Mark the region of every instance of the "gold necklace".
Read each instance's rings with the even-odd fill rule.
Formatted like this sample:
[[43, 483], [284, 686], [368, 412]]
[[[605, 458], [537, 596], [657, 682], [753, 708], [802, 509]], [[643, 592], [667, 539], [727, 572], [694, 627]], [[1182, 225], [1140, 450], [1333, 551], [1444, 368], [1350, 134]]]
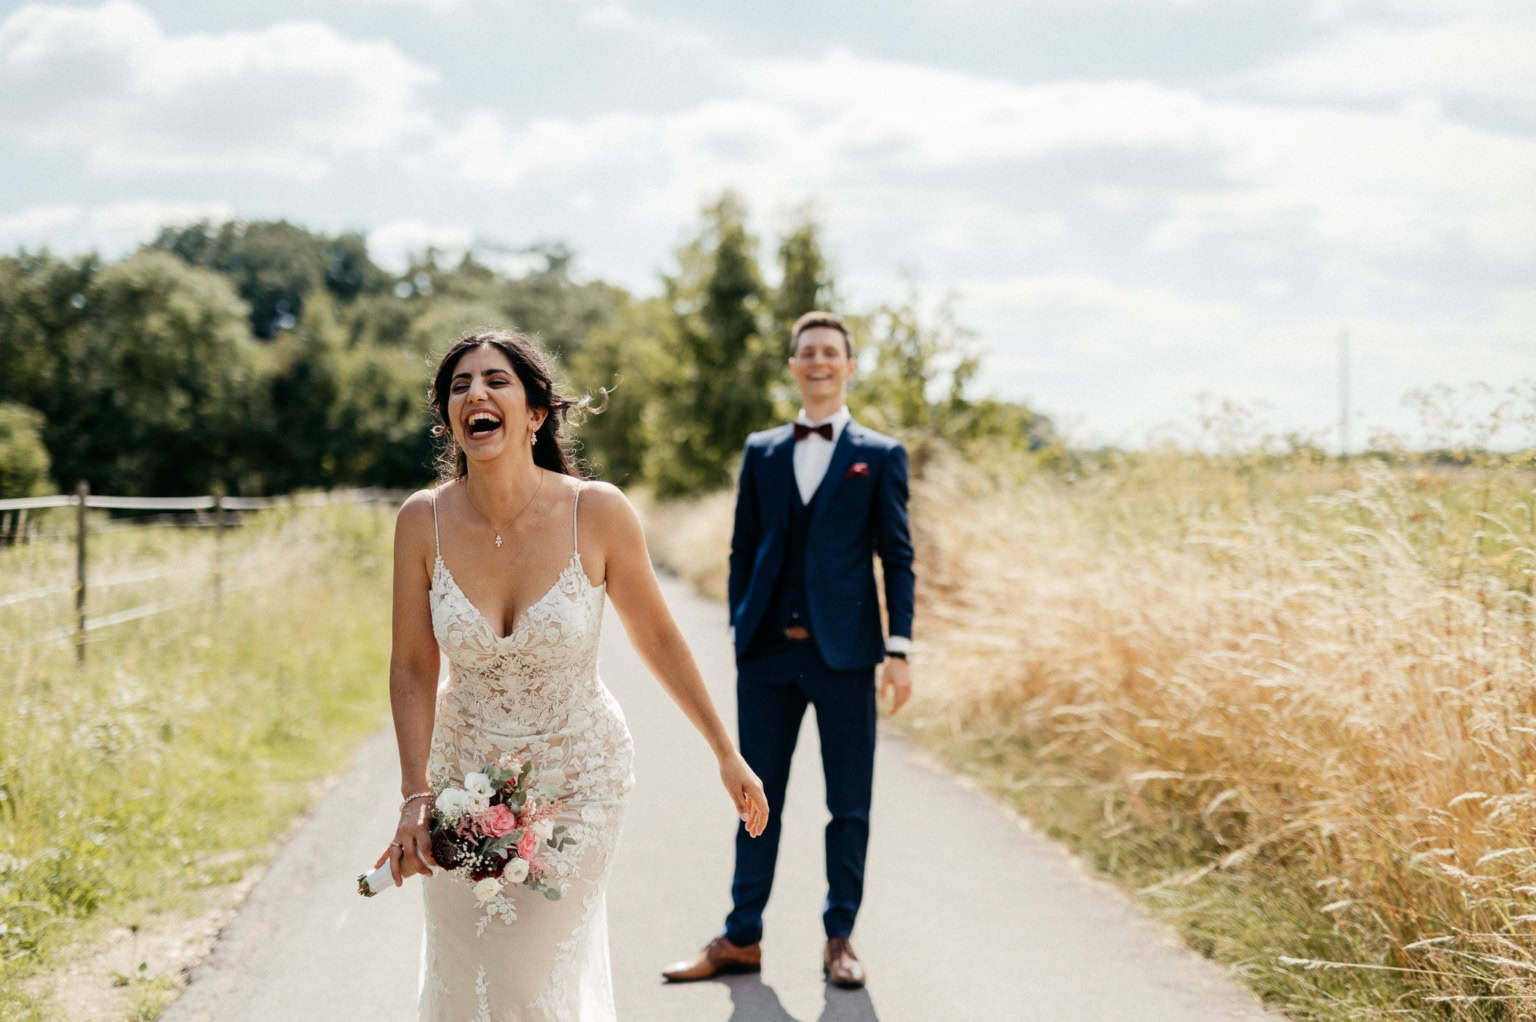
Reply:
[[472, 508], [476, 513], [495, 533], [495, 545], [498, 549], [503, 545], [502, 532], [516, 522], [531, 504], [541, 490], [545, 472], [540, 471], [539, 478], [535, 491], [519, 510], [501, 529], [497, 529], [491, 522], [475, 505], [466, 483], [466, 496]]

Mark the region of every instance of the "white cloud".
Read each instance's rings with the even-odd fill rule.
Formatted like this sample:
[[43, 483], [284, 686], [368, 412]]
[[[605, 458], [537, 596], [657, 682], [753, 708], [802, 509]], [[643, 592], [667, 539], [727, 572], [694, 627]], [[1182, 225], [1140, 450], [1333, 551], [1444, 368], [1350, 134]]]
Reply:
[[695, 26], [677, 19], [662, 18], [637, 13], [629, 4], [620, 0], [593, 4], [585, 10], [582, 17], [583, 22], [590, 26], [623, 33], [652, 46], [699, 52], [711, 51], [718, 45], [713, 37]]
[[0, 91], [6, 95], [0, 125], [36, 147], [82, 147], [93, 170], [107, 174], [147, 170], [216, 170], [308, 177], [324, 174], [339, 155], [375, 151], [430, 123], [415, 98], [420, 87], [435, 80], [435, 73], [405, 56], [393, 43], [355, 41], [318, 22], [285, 22], [258, 31], [168, 36], [150, 12], [131, 0], [110, 0], [94, 9], [37, 4], [22, 8], [0, 23]]
[[547, 266], [547, 257], [539, 251], [513, 247], [478, 237], [469, 229], [461, 226], [429, 223], [419, 219], [407, 218], [390, 222], [369, 232], [366, 241], [370, 258], [383, 268], [397, 274], [403, 273], [414, 264], [424, 261], [431, 251], [438, 266], [453, 266], [470, 254], [475, 261], [511, 277], [519, 277]]
[[1536, 141], [1465, 127], [1419, 107], [1378, 115], [1307, 109], [1270, 109], [1224, 105], [1213, 109], [1209, 128], [1223, 138], [1223, 187], [1170, 194], [1169, 214], [1149, 239], [1156, 249], [1225, 246], [1250, 258], [1270, 260], [1305, 256], [1351, 268], [1362, 264], [1397, 270], [1405, 263], [1471, 259], [1513, 267], [1536, 265]]
[[1518, 12], [1491, 10], [1475, 5], [1448, 7], [1436, 17], [1351, 24], [1307, 48], [1238, 77], [1235, 84], [1267, 94], [1309, 99], [1378, 100], [1410, 99], [1421, 96], [1474, 99], [1502, 104], [1525, 116], [1536, 116], [1536, 17], [1528, 4]]
[[349, 0], [350, 3], [361, 6], [392, 7], [404, 8], [411, 7], [421, 8], [435, 15], [440, 15], [456, 12], [474, 4], [492, 2], [501, 3], [505, 0]]
[[441, 164], [478, 183], [567, 195], [575, 182], [604, 196], [612, 216], [656, 233], [692, 221], [700, 200], [727, 186], [741, 190], [760, 218], [814, 196], [844, 257], [844, 286], [864, 287], [859, 304], [900, 296], [901, 286], [871, 280], [867, 269], [912, 263], [963, 293], [961, 314], [989, 347], [987, 384], [1116, 440], [1138, 441], [1157, 423], [1189, 417], [1195, 393], [1211, 392], [1249, 403], [1267, 399], [1277, 429], [1326, 429], [1335, 416], [1336, 341], [1341, 327], [1352, 330], [1357, 361], [1357, 440], [1373, 425], [1412, 432], [1412, 413], [1400, 405], [1405, 390], [1434, 381], [1536, 375], [1536, 351], [1529, 343], [1530, 292], [1499, 300], [1499, 283], [1528, 278], [1536, 267], [1536, 139], [1457, 123], [1430, 101], [1379, 111], [1226, 99], [1144, 82], [1062, 82], [1033, 86], [834, 53], [818, 58], [741, 64], [737, 92], [666, 114], [611, 113], [588, 119], [548, 119], [519, 130], [488, 110], [453, 140], [473, 161], [440, 146]]
[[1277, 315], [1273, 306], [1234, 299], [1206, 300], [1172, 288], [1127, 284], [1094, 274], [1044, 274], [957, 281], [962, 314], [989, 341], [989, 382], [1004, 396], [1023, 398], [1055, 418], [1079, 442], [1139, 443], [1169, 424], [1189, 426], [1198, 395], [1205, 393], [1263, 411], [1262, 418], [1271, 430], [1321, 433], [1323, 441], [1332, 445], [1338, 410], [1338, 343], [1342, 330], [1350, 334], [1353, 440], [1359, 445], [1376, 429], [1419, 436], [1417, 413], [1402, 400], [1409, 390], [1441, 382], [1462, 385], [1482, 379], [1500, 386], [1522, 378], [1536, 380], [1536, 346], [1529, 344], [1530, 324], [1536, 316], [1536, 286], [1498, 289], [1488, 315], [1473, 319], [1450, 307], [1429, 318], [1382, 309], [1360, 315]]
[[472, 183], [500, 187], [513, 187], [532, 177], [570, 174], [596, 164], [632, 157], [652, 136], [656, 120], [648, 115], [621, 113], [605, 115], [580, 123], [553, 118], [536, 118], [518, 131], [509, 128], [496, 112], [484, 108], [468, 114], [457, 127], [439, 132], [429, 155], [410, 159], [409, 164], [420, 173], [435, 173], [445, 164], [454, 175]]
[[902, 259], [945, 253], [1016, 258], [1021, 252], [1082, 237], [1090, 223], [1113, 218], [1145, 225], [1121, 242], [1159, 252], [1221, 252], [1253, 262], [1294, 261], [1388, 274], [1468, 258], [1516, 270], [1536, 266], [1536, 140], [1459, 125], [1423, 103], [1384, 113], [1213, 100], [1192, 91], [1136, 82], [1060, 83], [1032, 86], [833, 53], [817, 60], [757, 62], [742, 66], [741, 93], [668, 114], [609, 113], [586, 120], [541, 118], [520, 129], [483, 110], [438, 140], [431, 162], [478, 184], [525, 187], [595, 180], [627, 214], [659, 225], [686, 222], [702, 198], [725, 187], [737, 188], [759, 209], [774, 210], [815, 195], [841, 231], [903, 233]]
[[166, 201], [146, 199], [111, 202], [92, 206], [66, 204], [37, 206], [0, 216], [0, 251], [47, 246], [58, 251], [71, 252], [94, 250], [109, 258], [120, 255], [154, 238], [162, 227], [188, 223], [203, 219], [221, 221], [234, 217], [234, 209], [229, 203], [218, 201]]
[[415, 262], [425, 257], [429, 249], [436, 251], [445, 265], [459, 261], [473, 244], [473, 233], [462, 227], [430, 224], [419, 219], [409, 218], [394, 221], [372, 230], [368, 233], [366, 242], [370, 258], [380, 266], [394, 273], [403, 273]]
[[79, 223], [83, 217], [83, 210], [78, 204], [55, 204], [33, 207], [10, 214], [0, 215], [0, 248], [35, 247], [46, 244], [62, 232]]

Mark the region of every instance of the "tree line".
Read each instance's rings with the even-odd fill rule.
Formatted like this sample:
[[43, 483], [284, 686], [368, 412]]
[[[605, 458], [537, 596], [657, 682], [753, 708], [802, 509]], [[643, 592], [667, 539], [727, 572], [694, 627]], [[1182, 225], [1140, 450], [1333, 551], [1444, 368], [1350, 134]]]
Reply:
[[657, 296], [637, 296], [611, 284], [572, 275], [573, 252], [558, 243], [531, 247], [533, 269], [512, 275], [469, 253], [453, 261], [425, 251], [400, 275], [373, 263], [360, 234], [325, 235], [284, 221], [201, 222], [166, 228], [153, 241], [116, 262], [24, 251], [0, 259], [0, 497], [64, 490], [85, 478], [97, 492], [142, 495], [199, 493], [270, 494], [306, 487], [422, 485], [433, 476], [427, 382], [436, 357], [467, 329], [509, 325], [538, 337], [569, 389], [590, 393], [613, 388], [606, 411], [589, 417], [576, 434], [591, 472], [621, 484], [642, 483], [669, 497], [726, 485], [746, 433], [792, 417], [796, 404], [786, 369], [789, 324], [810, 308], [835, 308], [852, 321], [860, 366], [849, 402], [863, 422], [908, 438], [1051, 457], [1050, 423], [1023, 405], [969, 395], [980, 362], [967, 332], [944, 312], [924, 320], [915, 298], [860, 311], [843, 310], [817, 221], [802, 215], [772, 247], [776, 283], [767, 282], [745, 204], [729, 192], [702, 209], [694, 234], [678, 247]]

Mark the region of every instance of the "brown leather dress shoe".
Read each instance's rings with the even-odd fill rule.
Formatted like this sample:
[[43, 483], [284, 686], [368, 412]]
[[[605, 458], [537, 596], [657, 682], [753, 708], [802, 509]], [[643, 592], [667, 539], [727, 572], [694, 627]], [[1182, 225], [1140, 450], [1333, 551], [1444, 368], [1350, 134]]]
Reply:
[[668, 982], [679, 982], [705, 979], [722, 974], [758, 972], [761, 967], [761, 945], [755, 942], [744, 946], [737, 946], [722, 935], [714, 939], [695, 958], [676, 963], [662, 970], [662, 974]]
[[828, 938], [824, 953], [823, 975], [836, 985], [843, 988], [854, 989], [864, 986], [866, 979], [866, 974], [853, 949], [849, 938], [845, 937]]

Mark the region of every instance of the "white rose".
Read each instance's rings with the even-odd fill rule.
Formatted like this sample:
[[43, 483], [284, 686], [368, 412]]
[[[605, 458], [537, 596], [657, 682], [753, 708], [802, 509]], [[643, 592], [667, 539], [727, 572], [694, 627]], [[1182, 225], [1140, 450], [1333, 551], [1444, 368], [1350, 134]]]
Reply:
[[494, 786], [488, 776], [481, 772], [472, 772], [465, 777], [464, 788], [471, 796], [485, 799], [487, 803], [494, 793]]
[[511, 883], [520, 883], [528, 876], [530, 863], [526, 860], [515, 856], [507, 862], [502, 874], [502, 879]]
[[555, 825], [553, 820], [547, 818], [539, 820], [532, 824], [532, 828], [542, 841], [550, 839], [553, 835]]
[[489, 807], [490, 803], [488, 797], [474, 793], [469, 793], [468, 797], [468, 810], [472, 813], [477, 814], [485, 812]]
[[473, 886], [473, 892], [478, 901], [482, 903], [489, 901], [501, 893], [502, 881], [495, 877], [489, 877], [481, 880]]
[[444, 789], [438, 796], [435, 803], [437, 809], [441, 812], [450, 820], [457, 819], [465, 810], [468, 806], [469, 798], [468, 793], [459, 788], [450, 787]]

